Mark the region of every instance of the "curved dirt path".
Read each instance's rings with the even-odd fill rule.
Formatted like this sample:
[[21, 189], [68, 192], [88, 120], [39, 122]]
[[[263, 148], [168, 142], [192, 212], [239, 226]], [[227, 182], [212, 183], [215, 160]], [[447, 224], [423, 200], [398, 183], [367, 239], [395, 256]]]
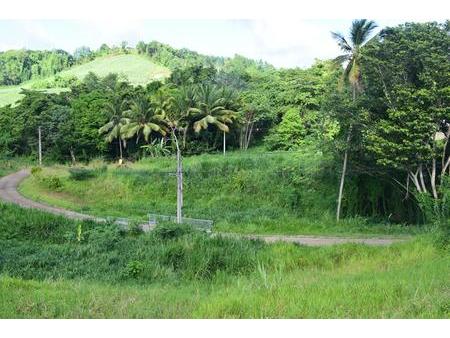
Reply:
[[[6, 176], [0, 179], [0, 200], [18, 205], [25, 208], [30, 208], [39, 209], [54, 214], [64, 216], [71, 219], [80, 220], [93, 220], [99, 222], [106, 222], [106, 219], [80, 213], [57, 207], [51, 206], [28, 199], [21, 195], [17, 190], [18, 185], [30, 174], [29, 170], [25, 169]], [[380, 246], [387, 245], [406, 240], [405, 238], [361, 238], [326, 236], [286, 235], [247, 235], [222, 233], [219, 235], [252, 239], [260, 239], [270, 243], [281, 241], [294, 243], [311, 246], [322, 246], [349, 243], [357, 243], [369, 245], [375, 245]], [[146, 230], [150, 230], [147, 224], [141, 226]]]

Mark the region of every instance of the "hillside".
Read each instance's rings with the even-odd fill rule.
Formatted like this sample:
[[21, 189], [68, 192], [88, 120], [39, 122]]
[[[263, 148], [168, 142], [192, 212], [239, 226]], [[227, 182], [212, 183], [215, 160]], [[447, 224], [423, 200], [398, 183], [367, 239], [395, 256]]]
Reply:
[[[184, 215], [188, 217], [214, 220], [216, 230], [246, 233], [275, 234], [285, 233], [294, 234], [390, 234], [416, 230], [412, 227], [406, 228], [373, 224], [361, 218], [346, 220], [337, 225], [334, 219], [335, 192], [336, 180], [325, 168], [331, 159], [312, 148], [305, 147], [302, 152], [229, 152], [226, 157], [221, 154], [208, 154], [186, 157], [183, 162], [184, 173]], [[81, 180], [74, 179], [67, 167], [61, 166], [44, 169], [41, 175], [28, 178], [20, 187], [21, 193], [30, 198], [49, 204], [97, 216], [128, 217], [141, 220], [146, 219], [146, 213], [174, 215], [176, 208], [176, 179], [171, 175], [175, 170], [173, 157], [147, 158], [120, 169], [111, 164], [107, 170], [106, 164], [94, 161], [91, 179]], [[61, 183], [56, 190], [46, 184], [49, 178], [55, 178]], [[111, 200], [110, 196], [118, 197]]]
[[73, 67], [60, 73], [61, 77], [74, 76], [80, 79], [84, 78], [90, 71], [101, 77], [108, 75], [110, 73], [116, 73], [125, 76], [133, 85], [144, 85], [153, 80], [162, 79], [169, 76], [170, 72], [166, 67], [155, 64], [148, 57], [132, 54], [127, 54], [123, 55], [110, 55], [97, 58], [90, 62]]
[[[57, 74], [63, 78], [75, 76], [80, 79], [84, 78], [90, 71], [101, 77], [105, 76], [110, 73], [116, 73], [126, 78], [134, 85], [144, 85], [153, 80], [162, 79], [169, 76], [170, 72], [168, 68], [156, 64], [147, 57], [134, 54], [127, 54], [123, 55], [110, 55], [97, 58], [85, 64], [75, 66], [67, 70], [61, 72]], [[43, 79], [31, 80], [16, 86], [8, 86], [0, 87], [0, 107], [14, 103], [21, 98], [20, 90], [23, 88], [27, 89], [36, 88], [38, 83], [47, 82], [51, 82], [54, 77], [50, 77]], [[57, 92], [68, 89], [62, 88], [52, 88], [45, 90], [49, 92]]]

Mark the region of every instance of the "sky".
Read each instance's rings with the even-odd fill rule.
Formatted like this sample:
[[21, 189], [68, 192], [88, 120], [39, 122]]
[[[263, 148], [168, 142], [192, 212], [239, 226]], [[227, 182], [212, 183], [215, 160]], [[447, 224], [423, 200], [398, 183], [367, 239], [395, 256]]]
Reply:
[[[340, 53], [329, 32], [335, 31], [347, 34], [352, 20], [305, 20], [283, 19], [251, 20], [161, 20], [112, 20], [0, 20], [0, 51], [19, 48], [36, 49], [63, 49], [71, 53], [79, 46], [88, 46], [92, 49], [96, 49], [103, 43], [110, 45], [117, 45], [126, 40], [131, 47], [141, 40], [147, 42], [154, 40], [169, 44], [177, 48], [188, 48], [203, 54], [221, 56], [231, 56], [238, 54], [251, 58], [268, 62], [277, 67], [308, 67], [317, 59], [333, 58]], [[376, 21], [380, 27], [397, 25], [403, 21], [397, 20]]]

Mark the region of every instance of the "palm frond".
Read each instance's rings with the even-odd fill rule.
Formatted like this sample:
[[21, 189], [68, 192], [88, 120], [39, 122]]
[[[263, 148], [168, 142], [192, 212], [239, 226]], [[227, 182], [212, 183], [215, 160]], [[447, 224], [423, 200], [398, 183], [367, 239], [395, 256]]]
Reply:
[[102, 134], [107, 132], [113, 128], [114, 124], [114, 123], [115, 122], [111, 121], [109, 122], [103, 126], [98, 130], [99, 134]]
[[350, 31], [350, 37], [352, 42], [354, 46], [361, 46], [366, 42], [368, 38], [371, 33], [377, 26], [374, 21], [369, 21], [366, 19], [360, 19], [352, 21], [352, 25]]
[[333, 58], [333, 62], [339, 65], [343, 64], [345, 62], [349, 61], [350, 57], [350, 55], [346, 54], [342, 54], [344, 55], [340, 55], [334, 59]]
[[229, 128], [226, 124], [222, 123], [221, 122], [216, 120], [217, 121], [213, 124], [216, 125], [221, 131], [225, 132], [229, 132]]
[[342, 34], [335, 32], [331, 32], [332, 37], [337, 41], [338, 45], [344, 52], [349, 53], [352, 51], [352, 48], [346, 40], [344, 36]]

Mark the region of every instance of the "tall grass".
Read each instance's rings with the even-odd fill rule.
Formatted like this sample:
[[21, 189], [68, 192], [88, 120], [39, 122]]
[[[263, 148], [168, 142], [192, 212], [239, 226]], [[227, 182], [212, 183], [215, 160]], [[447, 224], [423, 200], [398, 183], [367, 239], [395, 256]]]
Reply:
[[0, 154], [0, 177], [7, 175], [16, 171], [24, 167], [27, 167], [37, 163], [37, 160], [31, 157], [10, 157], [5, 155]]
[[[306, 234], [329, 233], [337, 234], [362, 233], [402, 233], [409, 232], [414, 228], [388, 224], [374, 224], [362, 218], [350, 218], [337, 225], [334, 220], [336, 177], [332, 167], [331, 160], [312, 147], [301, 153], [230, 153], [226, 156], [218, 155], [203, 155], [184, 158], [184, 213], [187, 217], [211, 219], [215, 221], [215, 230], [251, 233], [301, 233]], [[64, 184], [60, 191], [52, 191], [35, 179], [28, 180], [21, 186], [21, 190], [26, 196], [64, 207], [101, 216], [130, 217], [145, 217], [146, 213], [176, 214], [176, 196], [175, 159], [165, 158], [145, 159], [124, 168], [110, 166], [109, 170], [84, 181], [74, 180], [64, 167], [46, 169], [43, 174], [51, 176], [58, 175]]]
[[209, 236], [186, 228], [167, 224], [153, 232], [146, 234], [121, 231], [114, 226], [87, 222], [78, 223], [37, 211], [25, 210], [9, 205], [0, 205], [0, 318], [34, 317], [102, 318], [338, 318], [450, 318], [450, 311], [448, 278], [450, 271], [450, 255], [446, 248], [434, 246], [430, 236], [421, 236], [412, 241], [387, 247], [371, 247], [353, 244], [316, 248], [280, 243], [268, 245], [261, 242]]

